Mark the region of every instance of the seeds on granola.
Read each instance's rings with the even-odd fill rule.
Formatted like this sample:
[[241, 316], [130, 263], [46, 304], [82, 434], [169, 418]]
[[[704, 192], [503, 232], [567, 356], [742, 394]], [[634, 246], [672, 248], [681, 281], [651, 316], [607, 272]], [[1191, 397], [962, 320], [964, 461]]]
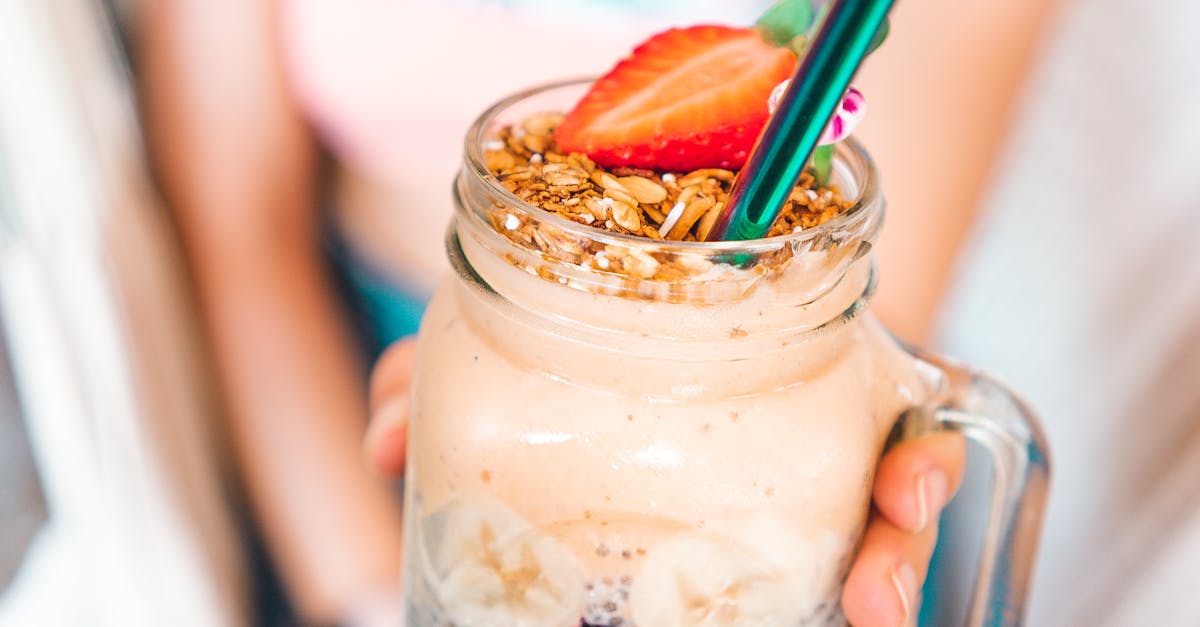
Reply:
[[523, 146], [533, 153], [545, 153], [551, 144], [551, 140], [544, 135], [527, 134], [522, 140]]
[[693, 225], [706, 213], [715, 205], [715, 201], [710, 198], [699, 196], [689, 202], [682, 212], [677, 222], [666, 237], [669, 239], [681, 239], [690, 232]]
[[[726, 169], [706, 168], [688, 172], [657, 172], [634, 168], [600, 168], [583, 153], [560, 153], [554, 140], [554, 130], [563, 119], [560, 113], [544, 113], [531, 116], [518, 125], [501, 128], [484, 146], [484, 163], [498, 182], [521, 201], [579, 224], [655, 240], [704, 241], [725, 206], [735, 173]], [[584, 265], [602, 273], [624, 275], [637, 292], [636, 282], [648, 279], [672, 284], [667, 298], [686, 299], [683, 282], [710, 269], [713, 264], [701, 255], [650, 253], [631, 247], [606, 247], [560, 226], [522, 217], [499, 202], [489, 217], [494, 228], [522, 247], [533, 249], [546, 260], [556, 259]], [[847, 210], [852, 205], [831, 189], [817, 188], [812, 177], [805, 172], [767, 236], [777, 236], [817, 226]], [[763, 256], [755, 271], [768, 271], [761, 264], [779, 265], [787, 261], [791, 248], [782, 247], [778, 256]], [[531, 266], [512, 257], [509, 261], [526, 270], [559, 281], [564, 280], [545, 266]]]
[[592, 173], [591, 180], [606, 191], [613, 190], [628, 193], [628, 191], [615, 176], [607, 172], [597, 170]]
[[586, 179], [586, 173], [580, 173], [577, 175], [575, 171], [567, 170], [563, 171], [552, 172], [544, 175], [546, 182], [553, 186], [562, 187], [568, 187], [581, 185]]
[[549, 135], [556, 128], [561, 124], [565, 116], [559, 113], [539, 113], [531, 116], [525, 119], [522, 124], [522, 128], [531, 136], [537, 136], [544, 137]]
[[612, 210], [613, 220], [624, 229], [630, 232], [635, 233], [640, 232], [642, 225], [641, 219], [637, 210], [635, 209], [636, 203], [632, 204], [618, 200], [613, 203]]
[[697, 229], [697, 235], [699, 239], [706, 240], [709, 233], [716, 222], [725, 206], [726, 202], [716, 202], [700, 220]]
[[636, 199], [638, 203], [652, 205], [663, 202], [667, 196], [667, 190], [662, 186], [647, 178], [639, 176], [626, 176], [618, 179], [619, 183], [627, 189]]
[[517, 163], [517, 158], [511, 153], [500, 149], [498, 150], [489, 150], [485, 152], [485, 161], [489, 170], [493, 172], [500, 172], [512, 169]]
[[665, 237], [675, 226], [687, 205], [687, 203], [681, 200], [676, 202], [670, 211], [665, 217], [659, 229], [659, 234]]
[[606, 220], [608, 217], [608, 212], [613, 204], [612, 198], [602, 198], [594, 196], [590, 196], [584, 200], [584, 204], [592, 216], [597, 220]]
[[665, 216], [659, 209], [654, 206], [647, 205], [641, 207], [642, 210], [650, 220], [655, 224], [661, 224], [665, 220]]
[[707, 179], [712, 179], [726, 183], [731, 183], [735, 177], [734, 173], [728, 170], [712, 168], [705, 168], [690, 173], [683, 178], [678, 180], [678, 185], [684, 188], [701, 184]]
[[[590, 173], [595, 170], [595, 163], [592, 161], [585, 155], [577, 153], [573, 153], [567, 156], [566, 161], [569, 165], [577, 169]], [[551, 153], [557, 156], [558, 153]]]
[[650, 225], [646, 225], [642, 227], [641, 233], [645, 236], [655, 240], [662, 240], [663, 238], [659, 233], [657, 229]]
[[698, 185], [684, 187], [676, 199], [676, 203], [681, 203], [688, 204], [700, 193], [700, 189]]
[[604, 195], [616, 201], [623, 202], [630, 205], [635, 206], [639, 204], [637, 200], [633, 195], [626, 191], [614, 188], [606, 188], [604, 191]]

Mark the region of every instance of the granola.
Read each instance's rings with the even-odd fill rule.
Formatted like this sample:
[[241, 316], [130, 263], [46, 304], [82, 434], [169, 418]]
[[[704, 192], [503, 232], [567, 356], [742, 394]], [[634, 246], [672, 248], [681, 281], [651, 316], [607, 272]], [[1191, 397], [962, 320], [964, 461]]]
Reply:
[[[581, 225], [615, 233], [628, 234], [665, 243], [672, 241], [703, 241], [724, 209], [736, 172], [724, 169], [706, 168], [684, 173], [660, 172], [631, 168], [603, 168], [581, 153], [562, 154], [554, 142], [554, 130], [564, 116], [557, 113], [539, 113], [528, 118], [519, 125], [502, 127], [484, 147], [485, 166], [500, 184], [523, 202]], [[700, 252], [690, 253], [633, 244], [604, 243], [549, 222], [532, 219], [496, 201], [488, 215], [492, 227], [527, 253], [505, 255], [509, 262], [547, 280], [575, 284], [579, 278], [559, 262], [618, 279], [618, 286], [578, 285], [581, 289], [598, 290], [630, 297], [677, 302], [703, 300], [693, 282], [713, 269], [713, 259]], [[767, 237], [783, 235], [819, 226], [854, 206], [833, 188], [817, 187], [812, 176], [804, 173]], [[760, 276], [774, 274], [797, 252], [789, 245], [756, 256], [749, 271]]]
[[[607, 171], [581, 153], [562, 154], [554, 142], [554, 130], [565, 117], [557, 113], [540, 113], [525, 119], [521, 125], [501, 128], [492, 142], [485, 147], [486, 166], [502, 185], [520, 199], [534, 206], [576, 222], [605, 230], [662, 240], [704, 241], [726, 204], [735, 171], [707, 168], [685, 173], [661, 173], [648, 170], [619, 168]], [[806, 172], [801, 177], [777, 220], [766, 236], [772, 237], [818, 226], [850, 208], [853, 203], [842, 198], [835, 189], [817, 187], [811, 175]]]

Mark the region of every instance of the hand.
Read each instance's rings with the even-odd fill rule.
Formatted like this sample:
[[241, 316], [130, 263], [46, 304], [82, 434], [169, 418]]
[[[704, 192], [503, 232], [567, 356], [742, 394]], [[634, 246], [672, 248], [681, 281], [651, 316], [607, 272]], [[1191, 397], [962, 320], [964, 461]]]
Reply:
[[[891, 627], [915, 624], [919, 588], [925, 577], [936, 540], [938, 515], [960, 484], [965, 462], [965, 442], [959, 434], [941, 433], [899, 444], [886, 454], [879, 464], [874, 487], [874, 505], [860, 552], [847, 579], [842, 600], [846, 616], [855, 627]], [[375, 367], [371, 387], [372, 420], [365, 443], [366, 455], [372, 466], [384, 474], [398, 477], [404, 470], [407, 413], [414, 352], [414, 342], [407, 340], [396, 344], [387, 351]]]
[[404, 470], [410, 385], [413, 371], [416, 342], [412, 337], [397, 342], [390, 346], [373, 367], [370, 384], [370, 405], [371, 419], [364, 443], [365, 454], [371, 467], [388, 476], [400, 476]]
[[[400, 476], [404, 470], [409, 392], [414, 361], [415, 342], [409, 339], [400, 341], [391, 346], [380, 359], [372, 372], [370, 404], [371, 420], [364, 442], [364, 452], [371, 468], [389, 477]], [[349, 627], [381, 627], [405, 624], [403, 600], [397, 589], [366, 591], [345, 610], [338, 623]]]
[[889, 451], [882, 459], [877, 470], [873, 491], [874, 505], [865, 533], [862, 546], [846, 582], [842, 597], [843, 609], [850, 623], [858, 627], [888, 627], [915, 625], [920, 587], [924, 581], [937, 537], [938, 516], [958, 487], [965, 468], [966, 442], [960, 434], [946, 432], [931, 435], [901, 443]]

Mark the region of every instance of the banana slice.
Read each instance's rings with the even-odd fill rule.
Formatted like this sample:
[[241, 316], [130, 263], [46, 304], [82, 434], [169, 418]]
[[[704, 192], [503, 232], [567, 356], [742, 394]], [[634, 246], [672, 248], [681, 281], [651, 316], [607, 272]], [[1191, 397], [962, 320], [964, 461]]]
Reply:
[[784, 523], [782, 519], [772, 516], [757, 516], [730, 526], [729, 536], [737, 538], [785, 572], [791, 588], [791, 595], [804, 620], [802, 624], [831, 624], [814, 616], [823, 612], [821, 608], [840, 607], [841, 585], [852, 545], [845, 534], [838, 534], [831, 531], [810, 529], [803, 533]]
[[418, 543], [423, 550], [426, 574], [446, 618], [458, 627], [559, 627], [577, 622], [584, 605], [584, 579], [581, 567], [569, 549], [537, 530], [512, 510], [498, 503], [476, 500], [460, 501], [447, 504], [426, 518], [421, 525]]
[[641, 569], [634, 578], [630, 599], [631, 615], [637, 624], [658, 627], [794, 627], [814, 611], [826, 591], [817, 579], [812, 557], [805, 552], [806, 543], [800, 536], [773, 519], [763, 517], [718, 533], [713, 530], [691, 531], [679, 534], [650, 549]]

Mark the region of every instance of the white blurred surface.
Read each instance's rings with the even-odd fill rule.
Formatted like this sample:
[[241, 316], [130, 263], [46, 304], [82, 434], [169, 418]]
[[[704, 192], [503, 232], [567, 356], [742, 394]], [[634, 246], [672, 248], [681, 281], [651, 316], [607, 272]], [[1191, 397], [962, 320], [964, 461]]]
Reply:
[[1003, 168], [972, 241], [946, 314], [943, 350], [1001, 374], [1039, 410], [1052, 445], [1054, 473], [1030, 625], [1200, 625], [1196, 578], [1200, 555], [1200, 244], [1200, 41], [1193, 32], [1200, 19], [1200, 2], [1168, 0], [1151, 5], [1133, 0], [1070, 1], [1032, 83]]
[[6, 0], [0, 3], [0, 174], [5, 180], [0, 206], [0, 311], [14, 375], [50, 516], [12, 586], [0, 596], [0, 625], [51, 627], [58, 625], [244, 625], [244, 577], [229, 508], [220, 486], [218, 441], [212, 431], [212, 403], [172, 232], [149, 187], [125, 78], [109, 25], [98, 4], [65, 0]]
[[28, 545], [38, 528], [46, 519], [45, 505], [34, 467], [7, 361], [7, 351], [0, 336], [0, 589], [4, 588], [14, 576]]

